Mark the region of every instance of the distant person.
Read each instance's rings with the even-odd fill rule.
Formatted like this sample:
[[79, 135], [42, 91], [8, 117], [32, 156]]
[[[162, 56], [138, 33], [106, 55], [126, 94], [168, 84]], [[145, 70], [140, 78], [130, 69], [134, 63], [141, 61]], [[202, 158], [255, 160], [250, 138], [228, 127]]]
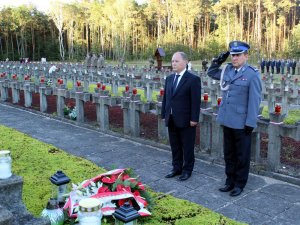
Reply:
[[293, 59], [293, 61], [291, 63], [292, 71], [292, 75], [295, 75], [296, 67], [297, 63], [295, 59]]
[[172, 67], [174, 72], [166, 78], [165, 85], [165, 93], [163, 97], [161, 117], [165, 120], [165, 124], [168, 128], [169, 137], [172, 154], [172, 170], [164, 178], [171, 178], [179, 175], [178, 181], [186, 181], [192, 174], [195, 160], [194, 149], [196, 134], [196, 129], [199, 119], [201, 95], [201, 83], [200, 78], [187, 71], [186, 67], [188, 62], [187, 55], [183, 52], [175, 52], [172, 58]]
[[271, 73], [274, 74], [276, 62], [274, 58], [271, 60]]
[[192, 69], [192, 64], [190, 60], [189, 60], [186, 68], [187, 68], [188, 71], [191, 71]]
[[207, 59], [204, 59], [202, 62], [202, 69], [205, 73], [207, 71], [208, 67], [208, 65], [207, 67], [208, 63]]
[[98, 58], [97, 58], [96, 54], [93, 54], [91, 58], [91, 66], [92, 68], [96, 68], [97, 66], [97, 62]]
[[290, 74], [291, 73], [290, 68], [291, 70], [292, 63], [290, 59], [288, 59], [286, 63], [287, 70], [287, 74]]
[[105, 62], [104, 61], [104, 57], [102, 53], [100, 53], [100, 54], [97, 61], [97, 68], [100, 69], [104, 68]]
[[266, 62], [263, 57], [261, 60], [260, 66], [261, 70], [261, 73], [264, 73], [265, 66], [266, 64]]
[[[226, 178], [225, 185], [218, 189], [222, 192], [230, 192], [230, 196], [237, 196], [241, 194], [247, 182], [249, 174], [251, 153], [251, 134], [253, 130], [257, 125], [257, 119], [261, 98], [262, 86], [259, 71], [247, 63], [248, 57], [248, 51], [250, 47], [247, 43], [240, 41], [233, 41], [229, 43], [229, 52], [219, 54], [219, 57], [213, 60], [207, 72], [208, 76], [213, 79], [220, 80], [220, 87], [223, 93], [222, 100], [217, 117], [217, 121], [223, 126], [224, 144], [223, 148], [224, 152], [225, 168]], [[226, 60], [229, 55], [231, 55], [231, 63], [226, 64], [222, 69], [220, 67]]]
[[266, 70], [268, 74], [270, 71], [271, 61], [269, 58], [266, 62]]
[[280, 58], [279, 60], [278, 58], [275, 63], [276, 69], [276, 73], [279, 74], [280, 74], [281, 62]]
[[85, 59], [85, 61], [86, 67], [90, 67], [91, 65], [91, 56], [88, 52]]
[[281, 74], [284, 75], [285, 67], [286, 63], [284, 59], [281, 60], [281, 66], [280, 64], [281, 70]]

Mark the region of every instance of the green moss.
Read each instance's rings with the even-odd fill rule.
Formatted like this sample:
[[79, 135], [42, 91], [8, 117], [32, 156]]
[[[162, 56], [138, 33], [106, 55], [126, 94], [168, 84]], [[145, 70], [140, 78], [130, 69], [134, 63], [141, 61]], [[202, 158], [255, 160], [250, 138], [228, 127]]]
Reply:
[[[13, 162], [13, 173], [23, 177], [24, 182], [23, 189], [23, 201], [28, 209], [33, 215], [38, 216], [45, 207], [51, 195], [51, 185], [49, 178], [58, 170], [63, 170], [66, 175], [71, 178], [71, 183], [78, 183], [84, 180], [104, 172], [105, 170], [85, 159], [68, 154], [52, 145], [41, 142], [13, 129], [2, 126], [0, 126], [0, 149], [7, 149], [11, 151]], [[230, 224], [235, 225], [242, 224], [229, 219], [204, 207], [188, 201], [175, 198], [169, 195], [158, 198], [162, 193], [149, 192], [154, 200], [154, 206], [152, 212], [152, 216], [139, 219], [139, 224], [151, 225], [174, 224], [178, 225], [199, 224]], [[113, 224], [113, 217], [105, 217], [102, 224], [106, 225]]]

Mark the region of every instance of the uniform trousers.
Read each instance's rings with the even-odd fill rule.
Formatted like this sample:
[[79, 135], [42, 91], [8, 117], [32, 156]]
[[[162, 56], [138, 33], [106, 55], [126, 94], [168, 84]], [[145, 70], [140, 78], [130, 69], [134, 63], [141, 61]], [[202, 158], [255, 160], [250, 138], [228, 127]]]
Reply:
[[246, 134], [244, 129], [235, 129], [224, 126], [223, 132], [224, 134], [224, 149], [225, 171], [227, 177], [226, 180], [226, 185], [234, 185], [235, 187], [244, 188], [247, 182], [249, 173], [250, 166], [251, 150], [251, 134]]

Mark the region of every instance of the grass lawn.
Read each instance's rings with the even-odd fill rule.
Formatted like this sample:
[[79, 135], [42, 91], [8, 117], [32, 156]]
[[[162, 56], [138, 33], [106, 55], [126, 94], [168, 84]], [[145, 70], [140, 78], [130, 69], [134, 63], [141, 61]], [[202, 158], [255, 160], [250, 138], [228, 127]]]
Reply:
[[[29, 211], [35, 216], [39, 216], [50, 197], [51, 191], [51, 185], [49, 179], [57, 170], [62, 170], [67, 176], [71, 178], [71, 182], [76, 183], [95, 176], [106, 171], [104, 169], [83, 158], [73, 156], [51, 145], [41, 142], [13, 129], [2, 126], [0, 126], [0, 149], [6, 149], [11, 151], [13, 163], [13, 173], [23, 177], [24, 182], [23, 191], [23, 201]], [[207, 224], [214, 225], [238, 225], [243, 223], [236, 222], [210, 210], [194, 203], [184, 200], [178, 199], [169, 195], [161, 198], [156, 198], [162, 194], [149, 190], [154, 202], [154, 206], [152, 212], [152, 216], [144, 218], [140, 218], [138, 221], [139, 224], [152, 225], [169, 224], [178, 225], [203, 225]], [[107, 217], [103, 220], [102, 224], [106, 225], [113, 224], [113, 218]]]

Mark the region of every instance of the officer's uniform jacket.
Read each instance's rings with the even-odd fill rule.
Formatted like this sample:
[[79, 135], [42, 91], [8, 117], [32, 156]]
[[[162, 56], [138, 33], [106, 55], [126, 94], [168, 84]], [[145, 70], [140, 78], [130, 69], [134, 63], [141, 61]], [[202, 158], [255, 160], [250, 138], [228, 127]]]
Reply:
[[[224, 90], [222, 96], [222, 101], [220, 105], [217, 120], [220, 124], [230, 128], [237, 129], [244, 129], [245, 125], [256, 128], [257, 124], [257, 117], [259, 112], [259, 108], [261, 100], [261, 95], [262, 87], [261, 82], [260, 75], [257, 69], [253, 67], [246, 63], [238, 72], [239, 73], [235, 74], [235, 69], [231, 63], [228, 63], [224, 73], [222, 87], [229, 85], [228, 90]], [[208, 70], [207, 75], [214, 79], [220, 80], [222, 69], [218, 68], [221, 66], [216, 63], [212, 63]]]

